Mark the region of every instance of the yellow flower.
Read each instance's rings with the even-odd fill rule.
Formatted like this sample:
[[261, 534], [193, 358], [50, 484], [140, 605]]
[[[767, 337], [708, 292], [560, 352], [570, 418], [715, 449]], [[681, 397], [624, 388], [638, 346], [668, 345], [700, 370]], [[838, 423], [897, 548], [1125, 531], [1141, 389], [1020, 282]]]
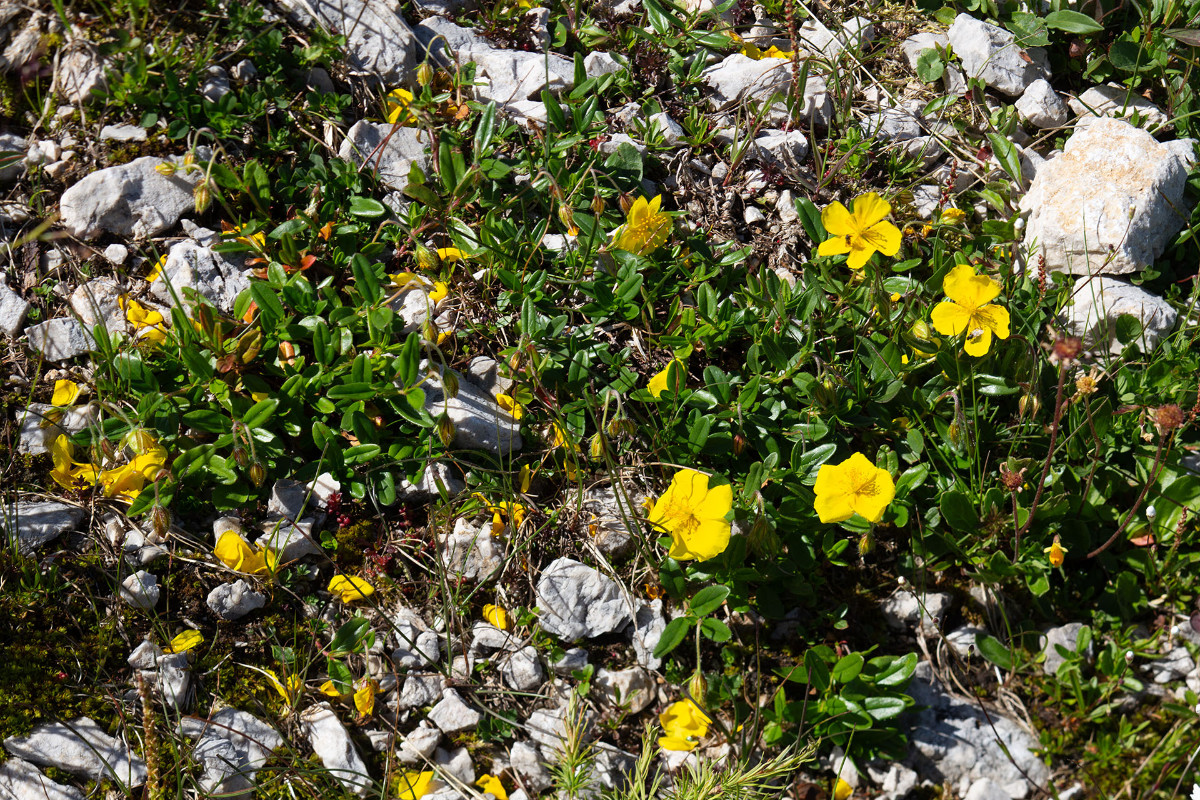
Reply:
[[440, 302], [448, 296], [448, 285], [444, 282], [438, 281], [434, 283], [433, 290], [429, 293], [428, 298], [431, 303], [435, 305]]
[[426, 279], [412, 272], [400, 272], [402, 273], [390, 274], [388, 276], [395, 288], [399, 290], [410, 288], [410, 284], [419, 287], [427, 285]]
[[496, 401], [500, 408], [509, 414], [515, 420], [520, 420], [524, 415], [523, 406], [510, 395], [498, 392], [495, 396]]
[[672, 704], [661, 714], [659, 719], [665, 735], [658, 740], [659, 745], [663, 750], [688, 751], [694, 749], [702, 738], [707, 735], [710, 719], [691, 699], [685, 699]]
[[51, 402], [51, 406], [61, 407], [70, 406], [78, 397], [81, 391], [79, 385], [70, 380], [62, 379], [55, 382], [54, 390]]
[[672, 220], [669, 214], [660, 210], [662, 197], [658, 195], [651, 202], [640, 196], [633, 204], [628, 213], [626, 223], [614, 231], [613, 247], [640, 255], [647, 255], [665, 243], [669, 237], [672, 227]]
[[385, 101], [387, 112], [387, 122], [393, 124], [409, 125], [417, 121], [410, 109], [414, 96], [411, 92], [403, 88], [396, 88], [388, 95]]
[[855, 270], [863, 268], [874, 252], [878, 251], [887, 256], [894, 256], [900, 249], [902, 237], [899, 229], [885, 219], [890, 212], [890, 205], [876, 193], [872, 192], [857, 197], [853, 202], [854, 212], [848, 211], [842, 203], [834, 201], [822, 211], [822, 222], [826, 230], [833, 236], [820, 244], [817, 255], [824, 256], [848, 254], [847, 267]]
[[976, 274], [972, 266], [960, 264], [950, 271], [944, 279], [944, 289], [947, 299], [935, 307], [931, 314], [931, 321], [935, 330], [943, 335], [954, 336], [966, 334], [964, 349], [967, 354], [978, 357], [986, 354], [990, 348], [993, 334], [1000, 339], [1008, 339], [1010, 318], [1008, 310], [998, 305], [990, 304], [1000, 293], [1001, 287], [999, 283], [988, 276]]
[[767, 58], [791, 59], [793, 55], [793, 51], [783, 51], [773, 45], [766, 50], [762, 50], [753, 43], [743, 43], [741, 54], [757, 61]]
[[182, 653], [193, 649], [203, 643], [203, 636], [198, 630], [187, 630], [175, 636], [171, 641], [168, 646], [163, 649], [163, 653]]
[[475, 784], [485, 793], [490, 793], [499, 800], [508, 800], [508, 795], [501, 781], [498, 777], [488, 774], [482, 774]]
[[519, 474], [519, 488], [521, 493], [528, 493], [530, 487], [532, 482], [534, 471], [530, 465], [526, 464], [521, 467]]
[[962, 223], [966, 218], [966, 212], [957, 208], [950, 207], [942, 210], [939, 216], [939, 223], [949, 225], [956, 225]]
[[376, 695], [380, 686], [377, 681], [373, 679], [365, 679], [355, 692], [353, 698], [356, 709], [360, 715], [365, 717], [371, 715], [374, 709]]
[[261, 574], [274, 570], [278, 562], [277, 554], [268, 548], [255, 552], [240, 535], [233, 531], [225, 531], [221, 536], [214, 550], [214, 555], [227, 567], [233, 570], [249, 574]]
[[877, 467], [860, 453], [856, 453], [838, 465], [821, 465], [814, 487], [816, 496], [815, 508], [821, 521], [827, 523], [845, 521], [856, 513], [871, 522], [879, 522], [884, 510], [895, 497], [895, 485], [888, 471]]
[[428, 771], [420, 772], [408, 771], [399, 780], [397, 796], [399, 800], [418, 800], [426, 794], [434, 777], [434, 771]]
[[[686, 367], [682, 360], [674, 358], [659, 372], [650, 379], [647, 386], [648, 391], [656, 398], [661, 398], [662, 394], [670, 390], [673, 396], [683, 387]], [[676, 368], [677, 379], [674, 387], [668, 385], [670, 370], [674, 364]]]
[[704, 561], [715, 557], [725, 550], [730, 540], [731, 523], [725, 518], [732, 507], [732, 485], [726, 484], [709, 488], [709, 476], [689, 469], [677, 472], [665, 493], [658, 498], [648, 516], [648, 521], [668, 532], [672, 541], [669, 556], [677, 560], [697, 559]]
[[853, 787], [841, 777], [836, 779], [833, 794], [834, 800], [847, 800], [853, 795]]
[[1055, 536], [1052, 545], [1044, 549], [1044, 552], [1048, 554], [1049, 558], [1049, 562], [1052, 567], [1061, 567], [1064, 562], [1065, 555], [1068, 551], [1066, 548], [1062, 547], [1058, 536]]
[[239, 235], [247, 228], [248, 222], [234, 228], [225, 235], [233, 238], [233, 241], [244, 244], [260, 252], [265, 248], [265, 233], [261, 231], [248, 235]]
[[459, 248], [452, 247], [442, 248], [437, 249], [437, 256], [443, 263], [452, 264], [458, 261], [467, 259], [467, 255], [463, 253]]
[[486, 621], [495, 627], [505, 631], [511, 630], [513, 627], [507, 611], [502, 607], [491, 604], [486, 604], [483, 608], [483, 616]]
[[347, 604], [355, 601], [364, 599], [374, 593], [374, 588], [365, 580], [356, 576], [335, 575], [329, 582], [328, 591], [339, 596], [342, 602]]
[[167, 260], [167, 254], [163, 254], [158, 260], [147, 275], [145, 279], [149, 282], [153, 282], [160, 279]]
[[103, 487], [103, 494], [107, 497], [117, 497], [130, 503], [137, 498], [147, 483], [153, 483], [165, 466], [167, 453], [148, 432], [139, 430], [124, 438], [121, 445], [131, 447], [135, 454], [133, 459], [127, 463], [118, 467], [100, 472], [95, 481]]
[[139, 337], [153, 344], [159, 344], [167, 339], [167, 334], [162, 325], [164, 318], [162, 314], [155, 310], [146, 308], [136, 301], [126, 295], [121, 295], [118, 299], [119, 305], [124, 312], [127, 320]]
[[318, 689], [321, 693], [332, 698], [339, 699], [345, 699], [351, 695], [345, 695], [338, 691], [332, 680], [327, 680], [319, 686]]
[[506, 520], [511, 520], [514, 530], [520, 527], [523, 522], [526, 511], [524, 506], [519, 503], [504, 501], [495, 504], [491, 503], [481, 494], [475, 492], [473, 496], [484, 503], [488, 510], [493, 514], [492, 535], [498, 537], [503, 535], [506, 525]]
[[94, 465], [73, 461], [73, 455], [74, 451], [73, 446], [66, 435], [60, 435], [50, 444], [48, 449], [52, 459], [53, 468], [50, 474], [52, 479], [64, 488], [72, 490], [95, 484], [99, 473]]
[[296, 675], [288, 675], [286, 687], [272, 670], [264, 670], [262, 671], [268, 682], [283, 699], [286, 704], [290, 706], [298, 699], [303, 687], [301, 679]]

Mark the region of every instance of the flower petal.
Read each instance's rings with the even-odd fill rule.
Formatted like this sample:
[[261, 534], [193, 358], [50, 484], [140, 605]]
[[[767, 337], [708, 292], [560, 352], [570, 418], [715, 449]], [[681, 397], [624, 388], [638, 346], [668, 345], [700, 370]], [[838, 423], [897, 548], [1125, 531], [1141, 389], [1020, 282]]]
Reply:
[[79, 385], [72, 381], [64, 379], [56, 380], [51, 401], [51, 405], [60, 407], [71, 405], [80, 393], [80, 389]]
[[846, 520], [853, 516], [855, 512], [848, 494], [836, 494], [826, 496], [818, 495], [814, 502], [814, 509], [822, 523], [834, 523]]
[[973, 310], [991, 302], [1000, 294], [1001, 288], [1000, 284], [988, 276], [977, 274], [970, 265], [960, 264], [948, 273], [944, 280], [943, 289], [948, 298], [968, 309]]
[[1001, 339], [1007, 339], [1009, 335], [1010, 318], [1009, 311], [1004, 307], [992, 304], [984, 306], [977, 311], [975, 315], [976, 320], [991, 330], [995, 336]]
[[938, 333], [949, 336], [956, 336], [966, 332], [971, 322], [972, 316], [970, 312], [958, 303], [949, 301], [943, 301], [933, 308], [930, 319], [934, 328]]
[[855, 219], [842, 203], [834, 201], [822, 210], [821, 218], [822, 224], [828, 233], [843, 236], [857, 233], [859, 229]]
[[875, 250], [861, 238], [857, 238], [851, 241], [851, 249], [847, 261], [846, 266], [851, 269], [855, 270], [862, 269], [866, 264]]
[[901, 230], [890, 222], [882, 221], [872, 226], [863, 233], [863, 238], [874, 248], [886, 256], [894, 256], [899, 251], [902, 240]]
[[984, 327], [981, 327], [969, 332], [964, 342], [964, 351], [969, 355], [976, 357], [981, 357], [987, 354], [990, 348], [992, 340], [992, 332], [990, 328]]
[[865, 231], [886, 218], [890, 212], [890, 206], [878, 193], [870, 192], [856, 198], [853, 202], [853, 215], [860, 231]]
[[851, 246], [846, 235], [839, 235], [821, 242], [816, 253], [820, 256], [828, 256], [845, 254], [851, 252]]

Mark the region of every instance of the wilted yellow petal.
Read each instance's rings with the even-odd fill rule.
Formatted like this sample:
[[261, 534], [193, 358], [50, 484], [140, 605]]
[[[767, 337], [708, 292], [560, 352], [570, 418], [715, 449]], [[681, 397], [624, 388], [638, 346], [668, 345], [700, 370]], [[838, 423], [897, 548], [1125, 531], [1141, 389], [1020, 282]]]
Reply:
[[501, 781], [498, 777], [488, 774], [484, 774], [474, 783], [485, 793], [490, 793], [495, 796], [498, 800], [508, 800], [508, 795]]
[[374, 593], [374, 588], [365, 580], [356, 576], [335, 575], [328, 584], [328, 591], [338, 596], [343, 603], [349, 603], [364, 599]]
[[353, 699], [356, 709], [361, 716], [368, 716], [372, 714], [374, 709], [376, 695], [379, 687], [378, 682], [373, 679], [368, 679], [363, 681], [360, 687], [355, 691]]
[[163, 649], [163, 653], [182, 653], [193, 649], [203, 643], [203, 636], [198, 630], [186, 630], [175, 636], [171, 641], [168, 646]]

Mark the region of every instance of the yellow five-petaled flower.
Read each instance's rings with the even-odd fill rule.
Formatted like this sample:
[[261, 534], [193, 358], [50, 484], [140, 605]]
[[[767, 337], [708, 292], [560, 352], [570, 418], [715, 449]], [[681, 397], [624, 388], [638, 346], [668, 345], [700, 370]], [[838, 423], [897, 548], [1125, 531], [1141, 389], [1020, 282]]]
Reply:
[[627, 215], [627, 221], [614, 232], [613, 247], [640, 255], [647, 255], [665, 243], [671, 231], [672, 220], [669, 214], [660, 210], [662, 198], [660, 194], [648, 202], [643, 196], [634, 201]]
[[667, 490], [658, 498], [648, 516], [649, 522], [666, 531], [671, 538], [670, 557], [679, 560], [698, 559], [702, 561], [711, 559], [724, 552], [730, 541], [731, 524], [726, 518], [732, 507], [732, 485], [710, 486], [708, 475], [685, 468], [676, 474]]
[[707, 733], [711, 719], [689, 698], [671, 704], [659, 717], [665, 735], [658, 740], [659, 745], [663, 750], [688, 751], [694, 749]]
[[878, 251], [887, 256], [894, 256], [900, 249], [902, 237], [900, 230], [886, 218], [890, 212], [890, 205], [876, 193], [872, 192], [854, 198], [852, 212], [839, 202], [833, 202], [822, 211], [822, 222], [827, 232], [833, 235], [818, 246], [818, 256], [848, 254], [847, 267], [855, 270], [863, 268], [874, 252]]
[[826, 464], [821, 466], [814, 487], [816, 496], [814, 507], [821, 521], [827, 523], [841, 522], [857, 514], [874, 523], [882, 518], [883, 512], [895, 497], [895, 485], [889, 472], [874, 465], [862, 453], [856, 453], [837, 465]]
[[977, 274], [970, 265], [960, 264], [952, 269], [945, 277], [943, 286], [947, 299], [935, 307], [931, 314], [931, 321], [935, 331], [948, 336], [966, 335], [964, 350], [969, 355], [978, 357], [986, 354], [990, 348], [993, 335], [1006, 340], [1009, 336], [1010, 315], [1007, 309], [991, 303], [1000, 293], [1001, 287], [997, 281], [986, 275]]

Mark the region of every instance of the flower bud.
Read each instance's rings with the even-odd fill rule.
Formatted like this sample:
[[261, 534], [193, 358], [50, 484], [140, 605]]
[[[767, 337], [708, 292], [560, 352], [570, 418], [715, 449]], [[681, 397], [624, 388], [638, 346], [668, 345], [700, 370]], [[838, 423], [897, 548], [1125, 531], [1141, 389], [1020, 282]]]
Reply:
[[932, 332], [929, 325], [924, 320], [917, 320], [910, 328], [910, 332], [913, 337], [919, 341], [930, 341], [932, 338]]
[[1020, 416], [1023, 418], [1036, 416], [1040, 410], [1041, 406], [1040, 400], [1034, 394], [1025, 394], [1018, 400], [1018, 408]]
[[442, 377], [442, 381], [445, 392], [449, 398], [455, 398], [459, 394], [460, 386], [457, 373], [448, 370]]
[[419, 243], [416, 248], [416, 259], [419, 270], [428, 272], [436, 270], [440, 265], [440, 259], [437, 252]]
[[837, 404], [837, 399], [833, 382], [827, 378], [821, 381], [813, 383], [811, 391], [813, 396], [814, 402], [823, 410], [829, 410], [835, 408]]
[[704, 705], [708, 687], [707, 682], [702, 673], [698, 670], [690, 679], [688, 685], [688, 691], [693, 701], [698, 705]]
[[171, 177], [176, 173], [177, 169], [174, 163], [167, 161], [162, 162], [155, 167], [155, 171], [165, 177]]
[[447, 416], [443, 416], [438, 420], [437, 427], [437, 434], [444, 447], [449, 448], [455, 437], [456, 431], [453, 421]]
[[608, 446], [605, 437], [600, 433], [596, 433], [591, 438], [589, 449], [589, 453], [592, 459], [599, 460], [603, 458], [607, 451]]
[[417, 83], [421, 86], [427, 86], [432, 82], [434, 75], [434, 68], [427, 62], [423, 62], [418, 68], [416, 74]]
[[858, 550], [860, 557], [864, 558], [871, 554], [874, 550], [876, 545], [875, 539], [872, 531], [869, 530], [860, 536], [858, 543]]
[[164, 537], [169, 528], [171, 519], [170, 514], [163, 506], [155, 506], [151, 513], [151, 521], [154, 534], [159, 537]]
[[1148, 505], [1145, 511], [1145, 515], [1148, 521], [1154, 522], [1157, 516], [1156, 508], [1152, 505]]
[[627, 215], [633, 204], [633, 200], [625, 193], [618, 194], [618, 202], [622, 213]]
[[280, 360], [289, 364], [293, 364], [295, 359], [295, 353], [296, 353], [294, 345], [288, 341], [282, 341], [279, 346], [278, 350]]
[[745, 436], [740, 432], [734, 434], [732, 441], [732, 448], [735, 456], [740, 456], [746, 447], [747, 441]]
[[201, 214], [205, 212], [212, 202], [211, 192], [206, 181], [202, 181], [201, 183], [197, 184], [193, 192], [195, 209], [196, 213]]
[[570, 231], [577, 230], [574, 224], [574, 213], [572, 208], [567, 205], [559, 205], [557, 213], [558, 217], [563, 226]]
[[266, 473], [262, 465], [258, 463], [253, 463], [248, 470], [248, 477], [251, 483], [256, 487], [261, 487], [265, 481]]
[[235, 447], [232, 454], [234, 460], [240, 468], [245, 469], [249, 467], [249, 457], [247, 451], [241, 447]]
[[189, 167], [194, 165], [196, 161], [195, 156], [193, 152], [188, 152], [183, 158], [182, 163], [184, 167]]
[[774, 558], [782, 551], [782, 543], [775, 528], [765, 515], [759, 514], [750, 528], [747, 535], [747, 543], [750, 549], [755, 555], [765, 558]]
[[590, 205], [591, 210], [596, 214], [601, 214], [605, 208], [605, 204], [603, 199], [600, 194], [595, 194]]

